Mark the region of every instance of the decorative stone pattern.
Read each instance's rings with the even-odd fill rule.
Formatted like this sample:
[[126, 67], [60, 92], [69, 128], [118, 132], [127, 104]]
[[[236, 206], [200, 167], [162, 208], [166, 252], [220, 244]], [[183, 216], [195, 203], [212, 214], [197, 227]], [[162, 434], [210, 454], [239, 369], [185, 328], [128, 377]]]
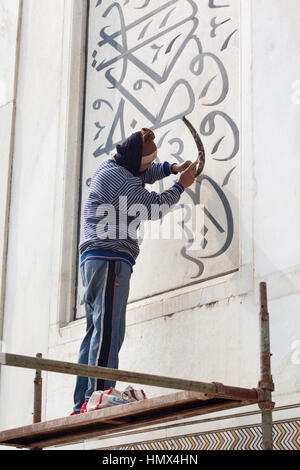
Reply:
[[[109, 449], [128, 450], [262, 450], [261, 424], [257, 424], [252, 426], [242, 426], [222, 429], [205, 433], [182, 435], [166, 439], [159, 439], [114, 447]], [[274, 444], [274, 450], [300, 450], [300, 419], [288, 420], [274, 422], [273, 428]]]

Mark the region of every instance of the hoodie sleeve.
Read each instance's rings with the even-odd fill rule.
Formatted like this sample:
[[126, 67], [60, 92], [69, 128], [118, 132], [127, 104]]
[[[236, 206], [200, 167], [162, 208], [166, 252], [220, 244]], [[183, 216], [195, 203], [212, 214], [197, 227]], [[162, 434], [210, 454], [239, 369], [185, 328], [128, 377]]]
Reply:
[[162, 163], [152, 163], [151, 167], [146, 170], [139, 175], [139, 177], [143, 182], [148, 184], [152, 184], [161, 179], [170, 175], [171, 174], [177, 174], [178, 172], [173, 171], [172, 167], [175, 163], [171, 164], [167, 162]]
[[179, 201], [181, 196], [184, 191], [184, 187], [180, 183], [176, 182], [171, 188], [161, 193], [151, 192], [148, 191], [141, 185], [140, 178], [131, 178], [124, 182], [115, 198], [114, 199], [113, 204], [120, 212], [125, 213], [129, 216], [137, 216], [141, 220], [158, 220], [169, 211], [171, 207]]

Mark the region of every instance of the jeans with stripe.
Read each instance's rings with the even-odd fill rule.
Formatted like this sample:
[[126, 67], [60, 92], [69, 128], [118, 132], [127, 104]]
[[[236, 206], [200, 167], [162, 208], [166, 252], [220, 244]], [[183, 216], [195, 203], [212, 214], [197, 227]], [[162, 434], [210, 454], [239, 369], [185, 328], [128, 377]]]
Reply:
[[[86, 319], [86, 333], [80, 348], [78, 363], [117, 369], [119, 362], [119, 354], [125, 335], [126, 311], [131, 274], [131, 266], [126, 262], [119, 260], [96, 259], [87, 261], [80, 267], [84, 290], [82, 301], [85, 305]], [[83, 403], [88, 400], [95, 390], [106, 390], [115, 386], [115, 381], [104, 379], [96, 379], [84, 377], [77, 377], [74, 395], [74, 412], [79, 413]]]

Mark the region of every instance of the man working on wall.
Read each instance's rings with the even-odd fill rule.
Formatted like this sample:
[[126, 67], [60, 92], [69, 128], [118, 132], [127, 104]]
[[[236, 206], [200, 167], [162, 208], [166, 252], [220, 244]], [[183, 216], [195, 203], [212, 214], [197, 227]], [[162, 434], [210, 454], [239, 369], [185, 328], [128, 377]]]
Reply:
[[[163, 206], [169, 208], [178, 202], [184, 190], [194, 182], [197, 162], [187, 161], [181, 164], [153, 163], [157, 155], [157, 148], [154, 141], [155, 135], [151, 130], [143, 128], [142, 130], [133, 134], [120, 145], [118, 145], [116, 155], [102, 163], [93, 176], [84, 209], [84, 239], [80, 245], [81, 261], [80, 267], [84, 290], [82, 301], [85, 305], [86, 319], [86, 334], [81, 344], [78, 363], [118, 369], [119, 353], [125, 334], [125, 318], [130, 279], [134, 265], [139, 253], [139, 246], [136, 233], [138, 226], [130, 224], [134, 218], [130, 209], [134, 205], [139, 204], [139, 220], [161, 218], [161, 210]], [[74, 414], [87, 412], [87, 404], [93, 392], [107, 390], [116, 385], [114, 381], [81, 377], [77, 377], [74, 395]], [[144, 187], [145, 183], [151, 184], [169, 175], [181, 173], [179, 180], [169, 189], [159, 194], [147, 191]], [[112, 217], [108, 224], [107, 213]]]

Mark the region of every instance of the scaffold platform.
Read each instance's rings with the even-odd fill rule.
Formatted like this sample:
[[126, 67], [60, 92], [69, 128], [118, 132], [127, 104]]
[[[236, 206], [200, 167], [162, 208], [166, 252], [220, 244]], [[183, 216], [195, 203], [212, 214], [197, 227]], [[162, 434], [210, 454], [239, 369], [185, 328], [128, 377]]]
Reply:
[[[266, 283], [261, 282], [260, 287], [260, 360], [261, 377], [257, 388], [244, 388], [226, 385], [217, 382], [207, 383], [184, 379], [167, 377], [95, 366], [91, 366], [42, 358], [40, 353], [35, 357], [4, 353], [0, 353], [0, 365], [32, 369], [36, 371], [34, 382], [34, 403], [33, 424], [6, 430], [0, 431], [0, 445], [11, 446], [18, 448], [26, 448], [34, 450], [69, 444], [116, 433], [123, 431], [146, 427], [153, 424], [170, 422], [186, 418], [249, 405], [257, 404], [261, 410], [262, 424], [263, 450], [273, 450], [272, 425], [272, 410], [275, 404], [270, 397], [274, 387], [271, 374], [269, 330], [269, 316], [267, 308]], [[42, 384], [41, 371], [44, 371], [134, 383], [177, 390], [175, 392], [143, 400], [47, 421], [42, 421]]]

